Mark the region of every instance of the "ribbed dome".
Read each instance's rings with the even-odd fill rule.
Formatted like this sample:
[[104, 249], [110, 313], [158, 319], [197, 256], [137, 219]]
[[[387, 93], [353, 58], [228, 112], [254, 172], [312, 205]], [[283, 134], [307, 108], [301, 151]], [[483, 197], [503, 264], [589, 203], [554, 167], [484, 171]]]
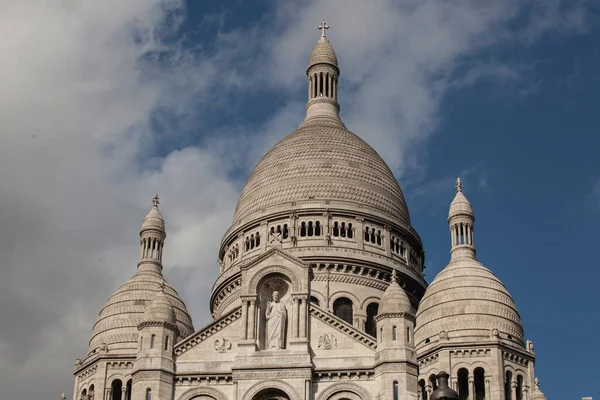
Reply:
[[302, 202], [319, 203], [330, 202], [331, 206], [341, 208], [347, 205], [377, 212], [399, 224], [410, 225], [410, 219], [405, 200], [399, 185], [390, 169], [374, 149], [356, 135], [348, 130], [340, 123], [317, 120], [310, 123], [305, 122], [299, 129], [286, 137], [274, 146], [257, 165], [248, 180], [239, 198], [234, 217], [234, 223], [250, 219], [278, 209], [282, 211], [291, 209], [293, 202], [300, 206]]
[[428, 345], [427, 338], [432, 346], [443, 333], [451, 343], [485, 340], [497, 336], [502, 340], [511, 342], [524, 348], [523, 333], [520, 316], [512, 298], [500, 280], [489, 270], [476, 260], [471, 258], [460, 258], [454, 260], [438, 274], [426, 291], [419, 305], [416, 318], [415, 341], [417, 351]]
[[176, 324], [176, 315], [173, 307], [171, 303], [165, 294], [164, 290], [159, 290], [159, 292], [155, 295], [150, 304], [146, 309], [144, 314], [143, 321], [146, 322], [167, 322], [172, 324]]
[[[143, 320], [147, 306], [155, 298], [164, 279], [160, 274], [154, 271], [139, 271], [136, 275], [120, 287], [109, 299], [100, 312], [93, 329], [90, 341], [89, 355], [102, 343], [107, 344], [109, 352], [114, 353], [135, 354], [138, 346], [138, 332], [137, 327]], [[171, 304], [175, 313], [176, 324], [181, 332], [178, 340], [189, 335], [194, 332], [191, 318], [183, 302], [174, 288], [165, 282], [165, 297]]]
[[395, 280], [392, 281], [382, 296], [378, 311], [378, 314], [393, 313], [399, 313], [401, 312], [415, 314], [411, 303], [405, 291], [401, 288]]
[[463, 191], [458, 191], [450, 206], [449, 210], [449, 214], [448, 219], [454, 216], [463, 215], [474, 216], [474, 214], [471, 205], [462, 192]]
[[331, 64], [338, 68], [338, 62], [337, 57], [333, 48], [325, 36], [322, 36], [320, 40], [316, 44], [313, 49], [310, 56], [308, 65], [307, 69], [317, 64]]

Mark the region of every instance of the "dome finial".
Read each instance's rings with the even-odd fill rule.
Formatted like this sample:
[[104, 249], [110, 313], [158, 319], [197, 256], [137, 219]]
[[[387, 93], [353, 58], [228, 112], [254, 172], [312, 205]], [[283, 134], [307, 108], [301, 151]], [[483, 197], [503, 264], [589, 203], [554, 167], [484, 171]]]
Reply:
[[455, 186], [457, 188], [457, 192], [462, 192], [463, 186], [463, 184], [460, 178], [461, 177], [458, 177]]
[[325, 20], [323, 19], [321, 23], [318, 27], [319, 30], [321, 30], [321, 37], [324, 38], [326, 37], [325, 30], [328, 29], [329, 29], [329, 27]]
[[391, 282], [396, 282], [397, 284], [398, 280], [398, 277], [397, 272], [395, 269], [392, 271], [391, 278]]
[[158, 209], [159, 202], [159, 198], [158, 193], [156, 193], [152, 200], [153, 206], [153, 207]]

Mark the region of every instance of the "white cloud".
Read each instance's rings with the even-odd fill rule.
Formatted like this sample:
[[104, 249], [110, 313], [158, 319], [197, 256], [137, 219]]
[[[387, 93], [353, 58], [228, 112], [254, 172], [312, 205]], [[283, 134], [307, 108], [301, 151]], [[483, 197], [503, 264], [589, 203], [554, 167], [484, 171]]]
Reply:
[[[0, 5], [0, 192], [0, 252], [2, 256], [0, 288], [0, 318], [4, 321], [0, 335], [0, 398], [25, 399], [71, 393], [73, 360], [84, 353], [95, 316], [112, 291], [135, 272], [139, 227], [155, 191], [161, 193], [162, 211], [167, 221], [166, 274], [187, 301], [197, 328], [207, 322], [209, 289], [218, 269], [216, 262], [218, 246], [232, 216], [240, 185], [230, 173], [249, 169], [273, 142], [295, 128], [302, 117], [303, 105], [296, 94], [305, 92], [303, 71], [310, 49], [318, 38], [316, 26], [323, 16], [329, 19], [329, 35], [340, 59], [342, 71], [342, 107], [346, 124], [374, 145], [397, 171], [418, 167], [413, 149], [434, 131], [440, 100], [449, 87], [449, 78], [462, 57], [491, 44], [525, 35], [532, 40], [549, 30], [572, 30], [585, 22], [581, 11], [558, 13], [562, 3], [555, 0], [516, 32], [508, 32], [505, 23], [520, 12], [524, 2], [438, 1], [375, 1], [281, 2], [266, 17], [277, 26], [267, 24], [220, 34], [214, 55], [162, 41], [178, 27], [184, 12], [179, 1], [139, 0], [94, 2], [78, 0], [56, 2], [11, 0]], [[227, 125], [215, 132], [206, 132], [203, 117], [229, 106], [228, 100], [260, 87], [277, 88], [287, 101], [259, 126], [260, 135], [250, 134], [244, 125]], [[175, 142], [191, 131], [206, 133], [201, 145], [179, 149], [163, 158], [148, 159], [155, 143]], [[204, 23], [225, 18], [221, 15], [204, 17]], [[161, 125], [159, 137], [153, 126]]]

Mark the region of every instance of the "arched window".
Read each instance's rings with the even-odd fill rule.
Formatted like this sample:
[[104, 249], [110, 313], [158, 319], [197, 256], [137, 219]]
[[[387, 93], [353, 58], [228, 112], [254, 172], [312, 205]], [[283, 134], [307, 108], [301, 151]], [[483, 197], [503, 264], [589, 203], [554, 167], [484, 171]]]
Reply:
[[347, 230], [345, 223], [343, 222], [341, 223], [340, 236], [342, 237], [346, 237], [346, 228]]
[[425, 380], [421, 379], [418, 383], [420, 395], [420, 399], [423, 400], [428, 400], [428, 393], [427, 393]]
[[321, 222], [317, 221], [315, 223], [315, 236], [320, 236], [321, 234], [321, 228], [320, 223]]
[[339, 235], [339, 231], [338, 222], [334, 222], [333, 229], [333, 235], [334, 237], [338, 237]]
[[258, 231], [256, 234], [256, 246], [257, 248], [260, 244], [260, 234]]
[[365, 332], [376, 338], [377, 336], [377, 332], [375, 318], [378, 312], [378, 303], [372, 303], [367, 306], [366, 310], [367, 312], [367, 316], [365, 328]]
[[505, 386], [504, 384], [505, 392], [505, 400], [512, 400], [511, 391], [512, 377], [512, 373], [509, 371], [507, 371], [505, 377]]
[[381, 230], [378, 230], [377, 235], [377, 244], [380, 245], [382, 244], [382, 235]]
[[375, 229], [373, 228], [372, 227], [371, 232], [370, 239], [372, 244], [376, 243], [375, 233]]
[[399, 400], [399, 390], [398, 383], [399, 382], [395, 381], [393, 383], [393, 400]]
[[476, 400], [484, 400], [486, 391], [485, 384], [485, 372], [483, 368], [479, 367], [474, 370], [475, 399]]
[[353, 318], [353, 304], [351, 300], [347, 298], [341, 297], [336, 299], [333, 305], [334, 315], [340, 318], [352, 326]]
[[392, 331], [392, 339], [393, 341], [397, 341], [397, 327], [395, 326], [393, 326]]
[[153, 349], [154, 349], [155, 345], [155, 341], [156, 337], [153, 333], [151, 336], [150, 348]]
[[301, 237], [305, 237], [306, 235], [306, 223], [304, 222], [301, 223], [300, 235]]
[[132, 379], [130, 379], [127, 381], [126, 388], [126, 399], [124, 400], [131, 400], [132, 384]]
[[87, 393], [87, 389], [83, 389], [81, 393], [81, 400], [88, 400], [86, 399]]
[[254, 234], [251, 234], [250, 239], [250, 247], [252, 250], [255, 246], [255, 239]]
[[247, 252], [250, 248], [250, 241], [249, 237], [246, 237], [245, 244], [245, 249]]
[[351, 239], [352, 237], [353, 239], [353, 232], [352, 223], [349, 223], [348, 226], [347, 233], [347, 237]]
[[368, 242], [370, 237], [369, 231], [369, 227], [367, 225], [365, 228], [364, 237], [364, 241]]
[[287, 224], [284, 224], [283, 227], [283, 231], [282, 235], [283, 239], [287, 239], [289, 234], [288, 228]]
[[117, 379], [112, 382], [111, 387], [111, 400], [121, 400], [122, 392], [123, 385], [121, 380]]
[[148, 388], [146, 390], [146, 395], [145, 400], [151, 400], [151, 390], [152, 389]]
[[316, 297], [312, 296], [311, 295], [310, 300], [311, 303], [317, 305], [315, 306], [320, 306], [320, 302], [319, 301]]
[[437, 378], [435, 374], [432, 374], [431, 376], [430, 374], [429, 381], [433, 391], [437, 389]]
[[457, 374], [458, 388], [459, 399], [462, 400], [466, 400], [469, 396], [469, 386], [468, 377], [469, 373], [467, 369], [463, 368], [462, 368], [460, 369], [459, 369]]
[[94, 400], [95, 390], [95, 388], [93, 384], [89, 387], [88, 395], [91, 400]]
[[313, 236], [314, 232], [313, 222], [311, 221], [309, 221], [308, 224], [308, 236]]
[[518, 374], [517, 379], [516, 396], [516, 400], [523, 400], [523, 376]]

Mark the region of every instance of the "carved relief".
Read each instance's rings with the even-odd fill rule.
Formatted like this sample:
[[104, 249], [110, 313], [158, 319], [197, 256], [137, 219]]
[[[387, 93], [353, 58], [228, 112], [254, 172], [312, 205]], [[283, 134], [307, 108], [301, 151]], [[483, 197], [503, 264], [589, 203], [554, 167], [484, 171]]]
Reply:
[[220, 339], [215, 340], [214, 345], [215, 351], [222, 353], [228, 351], [226, 350], [230, 350], [232, 346], [231, 342], [228, 339], [222, 338]]
[[334, 334], [321, 334], [318, 340], [318, 348], [321, 349], [328, 350], [334, 347], [337, 347], [337, 340]]

